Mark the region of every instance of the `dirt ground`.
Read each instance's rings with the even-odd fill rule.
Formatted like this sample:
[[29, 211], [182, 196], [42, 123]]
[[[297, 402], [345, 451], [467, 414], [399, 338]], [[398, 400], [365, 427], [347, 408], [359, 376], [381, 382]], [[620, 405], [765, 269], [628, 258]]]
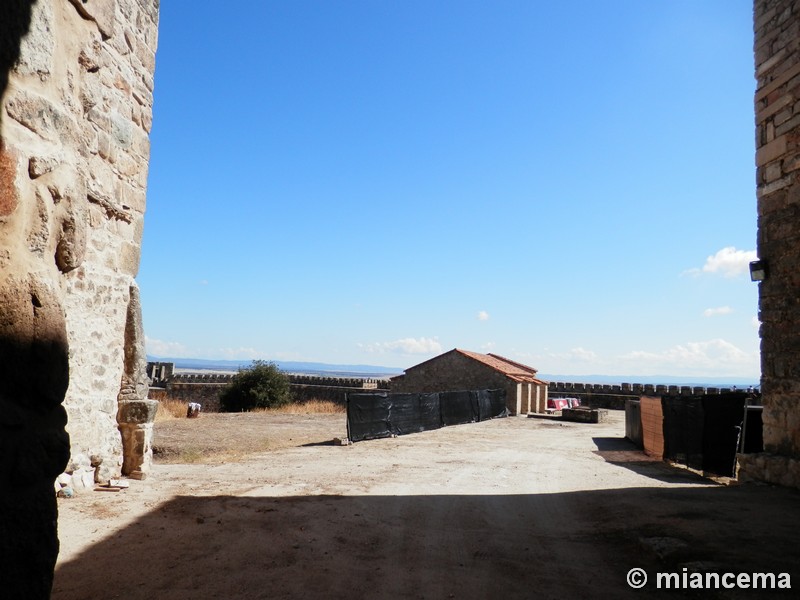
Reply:
[[205, 413], [198, 419], [182, 418], [156, 422], [154, 437], [154, 457], [157, 463], [200, 462], [215, 463], [241, 459], [252, 453], [311, 444], [330, 443], [334, 437], [346, 438], [346, 414], [286, 414], [262, 412], [258, 413]]
[[[770, 598], [763, 590], [712, 590], [664, 591], [656, 589], [656, 572], [788, 572], [793, 589], [800, 586], [800, 492], [757, 485], [724, 486], [643, 456], [623, 440], [623, 414], [613, 411], [610, 423], [591, 425], [516, 417], [343, 446], [330, 445], [331, 438], [345, 435], [344, 415], [208, 415], [157, 426], [156, 442], [163, 450], [151, 476], [118, 493], [96, 491], [59, 501], [61, 550], [53, 592], [54, 600], [122, 598], [128, 599], [385, 598], [419, 599], [466, 598], [643, 598], [662, 594], [700, 598]], [[629, 588], [625, 576], [637, 566], [650, 576], [644, 589]], [[224, 438], [241, 444], [234, 453], [214, 445]], [[774, 597], [796, 598], [795, 590], [775, 590]], [[240, 449], [258, 443], [258, 452], [247, 456]], [[181, 453], [194, 463], [164, 462], [180, 459]]]

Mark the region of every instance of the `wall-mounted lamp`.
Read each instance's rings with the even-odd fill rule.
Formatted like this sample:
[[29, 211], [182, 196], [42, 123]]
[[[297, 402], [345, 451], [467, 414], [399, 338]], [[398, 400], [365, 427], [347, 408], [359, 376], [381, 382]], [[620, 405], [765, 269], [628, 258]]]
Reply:
[[749, 263], [749, 267], [751, 279], [751, 281], [762, 281], [766, 279], [768, 271], [767, 264], [765, 260], [757, 260]]

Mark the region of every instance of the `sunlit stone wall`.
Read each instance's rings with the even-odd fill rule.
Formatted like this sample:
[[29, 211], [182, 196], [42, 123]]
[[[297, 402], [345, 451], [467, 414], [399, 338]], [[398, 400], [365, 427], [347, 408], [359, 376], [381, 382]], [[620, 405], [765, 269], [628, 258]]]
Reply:
[[[70, 378], [65, 404], [68, 414], [72, 456], [67, 471], [83, 475], [96, 467], [99, 479], [119, 474], [123, 450], [117, 421], [118, 401], [147, 397], [142, 365], [125, 364], [125, 333], [129, 320], [138, 316], [129, 312], [130, 299], [137, 300], [135, 277], [138, 271], [148, 167], [159, 0], [41, 0], [34, 5], [29, 32], [23, 41], [20, 58], [4, 98], [4, 140], [16, 159], [17, 187], [22, 198], [19, 219], [29, 252], [58, 273], [52, 277], [62, 299], [68, 333]], [[84, 475], [73, 483], [79, 487]]]
[[740, 458], [740, 475], [742, 479], [756, 479], [800, 488], [800, 127], [800, 3], [796, 0], [759, 0], [754, 3], [755, 63], [757, 84], [755, 93], [758, 220], [758, 254], [768, 265], [768, 277], [760, 283], [759, 302], [761, 324], [762, 388], [764, 409], [764, 453]]
[[[149, 414], [141, 322], [135, 278], [138, 269], [148, 167], [159, 0], [1, 0], [0, 5], [0, 305], [0, 515], [0, 565], [15, 577], [3, 580], [3, 598], [47, 598], [57, 549], [55, 479], [74, 487], [92, 487], [94, 480], [118, 476], [129, 453], [139, 454], [132, 469], [142, 473], [147, 467], [147, 423], [140, 421]], [[126, 427], [136, 443], [122, 444]]]

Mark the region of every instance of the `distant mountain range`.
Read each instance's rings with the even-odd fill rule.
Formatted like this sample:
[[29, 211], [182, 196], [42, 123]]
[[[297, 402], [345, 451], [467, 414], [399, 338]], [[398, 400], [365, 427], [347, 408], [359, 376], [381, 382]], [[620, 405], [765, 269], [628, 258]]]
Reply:
[[[539, 373], [538, 377], [545, 381], [557, 381], [575, 383], [611, 384], [631, 383], [673, 385], [699, 387], [732, 387], [743, 388], [760, 385], [758, 378], [735, 377], [697, 377], [614, 375], [555, 375]], [[290, 373], [347, 377], [385, 378], [403, 373], [404, 369], [370, 365], [350, 365], [289, 361], [272, 361], [282, 370]], [[236, 371], [251, 364], [252, 360], [216, 360], [185, 358], [157, 357], [148, 355], [147, 360], [157, 362], [173, 362], [180, 369], [219, 371]]]
[[[403, 373], [403, 369], [369, 365], [343, 365], [309, 362], [283, 361], [273, 361], [281, 370], [289, 373], [346, 377], [357, 377], [380, 378], [389, 377]], [[253, 362], [249, 360], [214, 360], [187, 358], [157, 357], [148, 355], [147, 360], [151, 362], [169, 362], [174, 363], [177, 369], [184, 369], [218, 371], [236, 371], [240, 368], [249, 366]]]

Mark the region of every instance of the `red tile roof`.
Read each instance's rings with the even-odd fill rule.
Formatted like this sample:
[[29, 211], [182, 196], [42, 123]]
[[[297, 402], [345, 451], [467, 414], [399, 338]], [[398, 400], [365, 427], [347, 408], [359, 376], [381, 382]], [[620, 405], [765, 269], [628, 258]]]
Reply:
[[459, 349], [455, 349], [454, 351], [480, 362], [503, 374], [513, 380], [518, 382], [533, 383], [545, 383], [536, 378], [537, 370], [526, 365], [511, 360], [495, 354], [482, 354]]
[[547, 382], [541, 380], [535, 377], [538, 370], [531, 367], [511, 360], [495, 354], [482, 354], [456, 348], [447, 352], [422, 362], [406, 369], [406, 373], [390, 378], [393, 380], [398, 380], [404, 377], [407, 372], [433, 361], [437, 360], [441, 357], [453, 353], [458, 353], [471, 359], [482, 363], [497, 371], [516, 382], [540, 384], [547, 385]]

